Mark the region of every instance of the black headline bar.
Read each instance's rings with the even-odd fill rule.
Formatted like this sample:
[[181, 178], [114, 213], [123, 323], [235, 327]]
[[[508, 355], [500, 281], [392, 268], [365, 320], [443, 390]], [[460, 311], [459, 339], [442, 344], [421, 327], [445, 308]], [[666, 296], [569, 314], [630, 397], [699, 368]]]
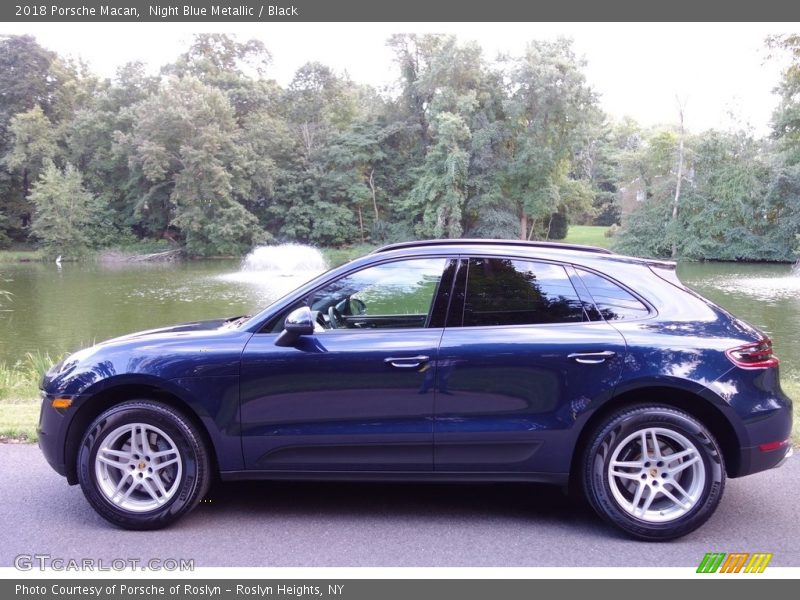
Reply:
[[176, 2], [147, 0], [43, 0], [27, 2], [19, 0], [0, 4], [0, 19], [4, 22], [232, 22], [535, 22], [599, 22], [672, 21], [677, 22], [800, 21], [800, 3], [775, 0], [714, 2], [693, 0], [671, 0], [667, 2], [644, 2], [640, 0], [569, 0], [565, 2], [512, 0], [477, 1], [473, 0], [404, 0], [397, 2], [373, 0], [272, 0], [268, 2], [248, 0], [193, 0]]
[[462, 600], [485, 600], [490, 597], [506, 600], [530, 600], [534, 598], [568, 597], [583, 598], [601, 597], [606, 592], [617, 598], [639, 593], [644, 587], [649, 600], [672, 600], [676, 597], [752, 597], [792, 592], [794, 581], [760, 578], [756, 575], [728, 578], [711, 575], [699, 575], [689, 579], [671, 579], [667, 582], [656, 580], [463, 580], [366, 580], [306, 579], [282, 580], [211, 580], [121, 579], [0, 580], [0, 596], [6, 599], [23, 600], [27, 598], [42, 600], [128, 600], [132, 599], [197, 600], [259, 600], [317, 598], [328, 600], [406, 600], [411, 597], [417, 600], [455, 598]]

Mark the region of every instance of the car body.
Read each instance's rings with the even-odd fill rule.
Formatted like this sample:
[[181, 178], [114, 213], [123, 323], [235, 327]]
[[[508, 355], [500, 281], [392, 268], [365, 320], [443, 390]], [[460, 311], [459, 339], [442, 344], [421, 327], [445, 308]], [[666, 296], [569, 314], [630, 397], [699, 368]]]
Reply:
[[316, 479], [440, 481], [536, 481], [580, 488], [600, 515], [637, 538], [668, 539], [688, 533], [710, 517], [720, 500], [726, 477], [739, 477], [777, 466], [791, 453], [792, 402], [781, 390], [771, 343], [761, 332], [680, 284], [673, 263], [622, 256], [596, 247], [502, 240], [434, 240], [390, 245], [319, 276], [251, 317], [183, 324], [119, 337], [69, 355], [43, 378], [39, 444], [49, 463], [72, 484], [80, 483], [91, 504], [111, 523], [138, 530], [165, 526], [192, 508], [205, 494], [211, 479]]

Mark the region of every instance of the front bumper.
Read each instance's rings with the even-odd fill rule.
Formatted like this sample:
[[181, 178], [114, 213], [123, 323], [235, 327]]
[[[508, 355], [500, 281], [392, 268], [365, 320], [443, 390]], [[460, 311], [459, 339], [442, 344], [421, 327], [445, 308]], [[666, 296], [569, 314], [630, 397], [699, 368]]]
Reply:
[[37, 430], [38, 438], [38, 444], [46, 460], [54, 470], [62, 476], [66, 476], [65, 453], [65, 443], [67, 426], [66, 417], [63, 411], [52, 407], [52, 398], [43, 392], [41, 394], [42, 402]]

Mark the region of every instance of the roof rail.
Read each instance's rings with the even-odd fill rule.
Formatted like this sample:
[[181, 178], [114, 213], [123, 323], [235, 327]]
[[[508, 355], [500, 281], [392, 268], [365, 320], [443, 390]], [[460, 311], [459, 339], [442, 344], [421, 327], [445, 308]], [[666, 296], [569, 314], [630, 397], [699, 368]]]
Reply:
[[411, 248], [426, 246], [448, 246], [469, 244], [515, 246], [537, 248], [557, 249], [577, 251], [600, 254], [616, 254], [608, 249], [593, 246], [555, 242], [518, 240], [510, 239], [465, 239], [453, 238], [447, 239], [418, 240], [390, 244], [373, 250], [370, 254], [375, 254], [398, 249]]

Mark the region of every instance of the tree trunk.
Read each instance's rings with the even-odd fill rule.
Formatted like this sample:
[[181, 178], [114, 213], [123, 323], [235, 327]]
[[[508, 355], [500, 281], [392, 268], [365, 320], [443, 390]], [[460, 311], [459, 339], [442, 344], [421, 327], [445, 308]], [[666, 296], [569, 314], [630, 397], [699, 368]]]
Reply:
[[362, 245], [364, 242], [364, 230], [363, 219], [362, 210], [360, 206], [358, 208], [358, 214], [360, 233]]
[[377, 203], [376, 198], [376, 191], [374, 183], [374, 169], [371, 169], [368, 182], [371, 190], [375, 219], [377, 222], [379, 219], [379, 215]]
[[[680, 122], [677, 173], [677, 179], [675, 192], [672, 209], [672, 222], [674, 226], [677, 221], [679, 206], [682, 178], [684, 151], [684, 111], [683, 107], [679, 102], [679, 114]], [[672, 258], [677, 258], [677, 240], [673, 237], [671, 248], [671, 254]]]
[[523, 240], [527, 239], [528, 233], [528, 219], [527, 215], [523, 209], [520, 219], [520, 239]]
[[545, 237], [544, 240], [549, 240], [550, 232], [553, 218], [553, 214], [551, 214], [547, 225]]

